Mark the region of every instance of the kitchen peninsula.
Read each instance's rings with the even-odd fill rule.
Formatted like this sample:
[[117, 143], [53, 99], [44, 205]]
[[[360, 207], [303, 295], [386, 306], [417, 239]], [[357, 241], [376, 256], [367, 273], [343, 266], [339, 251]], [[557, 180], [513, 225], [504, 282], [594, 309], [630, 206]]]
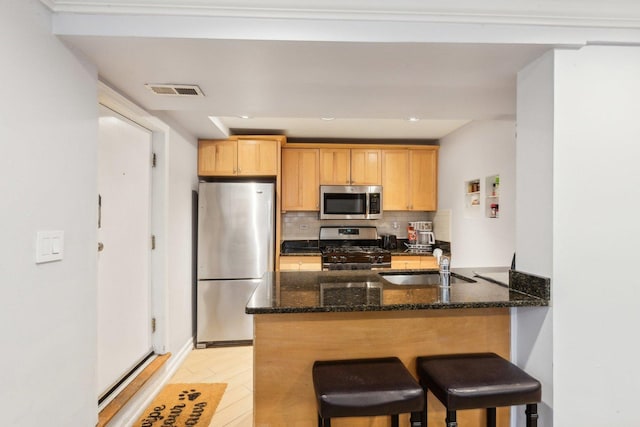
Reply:
[[[397, 356], [414, 372], [416, 356], [457, 352], [494, 352], [506, 358], [510, 356], [510, 324], [509, 307], [546, 306], [549, 301], [549, 280], [513, 271], [509, 272], [509, 285], [496, 283], [477, 277], [475, 272], [485, 277], [497, 273], [505, 275], [508, 269], [454, 269], [451, 288], [437, 286], [437, 273], [425, 275], [426, 270], [412, 272], [424, 274], [419, 280], [407, 274], [412, 271], [370, 271], [280, 272], [268, 273], [247, 305], [247, 313], [254, 314], [254, 425], [262, 427], [273, 426], [315, 426], [317, 422], [315, 401], [310, 368], [315, 360]], [[388, 417], [378, 417], [374, 419], [335, 419], [334, 426], [388, 426]], [[484, 412], [478, 410], [459, 412], [461, 426], [484, 426]], [[439, 426], [444, 418], [444, 409], [433, 396], [429, 396], [429, 422]], [[508, 426], [509, 408], [500, 408], [498, 412], [498, 426]], [[400, 424], [409, 426], [408, 415], [404, 415]], [[408, 281], [416, 283], [423, 279], [425, 284], [398, 284]]]

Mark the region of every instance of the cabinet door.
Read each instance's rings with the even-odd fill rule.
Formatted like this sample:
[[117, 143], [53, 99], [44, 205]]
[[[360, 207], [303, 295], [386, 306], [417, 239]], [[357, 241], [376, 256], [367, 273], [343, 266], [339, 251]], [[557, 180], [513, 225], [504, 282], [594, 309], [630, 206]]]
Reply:
[[420, 263], [420, 268], [423, 269], [438, 269], [438, 265], [435, 257], [433, 256], [421, 256]]
[[398, 149], [396, 150], [382, 150], [382, 175], [383, 197], [383, 210], [392, 210], [401, 211], [410, 209], [409, 202], [409, 175], [408, 171], [409, 165], [408, 149]]
[[391, 269], [396, 270], [419, 269], [421, 268], [421, 256], [406, 256], [392, 256], [391, 263]]
[[319, 211], [319, 153], [317, 149], [282, 148], [282, 211]]
[[345, 149], [324, 148], [319, 150], [320, 156], [320, 185], [345, 185], [350, 183], [350, 149]]
[[198, 174], [201, 176], [231, 176], [236, 175], [237, 157], [237, 142], [232, 140], [200, 140], [198, 150]]
[[301, 260], [297, 259], [301, 257], [281, 256], [279, 262], [279, 271], [300, 271]]
[[274, 140], [250, 140], [240, 139], [237, 144], [238, 150], [238, 158], [237, 162], [238, 166], [237, 173], [244, 176], [277, 176], [278, 141]]
[[411, 210], [428, 211], [435, 211], [437, 208], [437, 151], [430, 149], [409, 149], [410, 169], [410, 202]]
[[381, 150], [371, 149], [351, 149], [351, 184], [356, 185], [379, 185], [382, 183], [381, 170]]
[[280, 258], [279, 271], [321, 271], [321, 256], [281, 256]]

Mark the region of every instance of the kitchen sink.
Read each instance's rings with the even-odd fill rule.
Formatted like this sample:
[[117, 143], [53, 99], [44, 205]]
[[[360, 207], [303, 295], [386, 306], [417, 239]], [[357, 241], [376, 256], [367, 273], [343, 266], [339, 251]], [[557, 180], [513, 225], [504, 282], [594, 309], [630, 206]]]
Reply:
[[[438, 271], [405, 272], [399, 272], [379, 272], [378, 274], [384, 278], [387, 281], [395, 285], [440, 285], [440, 275]], [[450, 273], [450, 283], [475, 283], [475, 280], [454, 273]]]

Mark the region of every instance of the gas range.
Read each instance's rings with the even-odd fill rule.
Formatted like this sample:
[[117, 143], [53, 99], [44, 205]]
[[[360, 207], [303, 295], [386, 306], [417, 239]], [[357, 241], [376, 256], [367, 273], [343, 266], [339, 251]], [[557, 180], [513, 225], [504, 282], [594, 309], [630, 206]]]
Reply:
[[319, 245], [322, 255], [322, 270], [368, 270], [378, 268], [389, 268], [391, 264], [391, 252], [378, 246], [378, 238], [376, 226], [325, 226], [320, 228]]

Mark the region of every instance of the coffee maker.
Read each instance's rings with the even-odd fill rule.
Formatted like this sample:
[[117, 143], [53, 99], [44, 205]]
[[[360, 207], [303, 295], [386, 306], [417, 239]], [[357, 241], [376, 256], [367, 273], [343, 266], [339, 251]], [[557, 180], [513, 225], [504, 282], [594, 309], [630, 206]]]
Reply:
[[408, 223], [415, 229], [416, 233], [416, 243], [421, 246], [429, 246], [435, 244], [435, 236], [433, 232], [433, 223], [430, 221], [417, 221]]

